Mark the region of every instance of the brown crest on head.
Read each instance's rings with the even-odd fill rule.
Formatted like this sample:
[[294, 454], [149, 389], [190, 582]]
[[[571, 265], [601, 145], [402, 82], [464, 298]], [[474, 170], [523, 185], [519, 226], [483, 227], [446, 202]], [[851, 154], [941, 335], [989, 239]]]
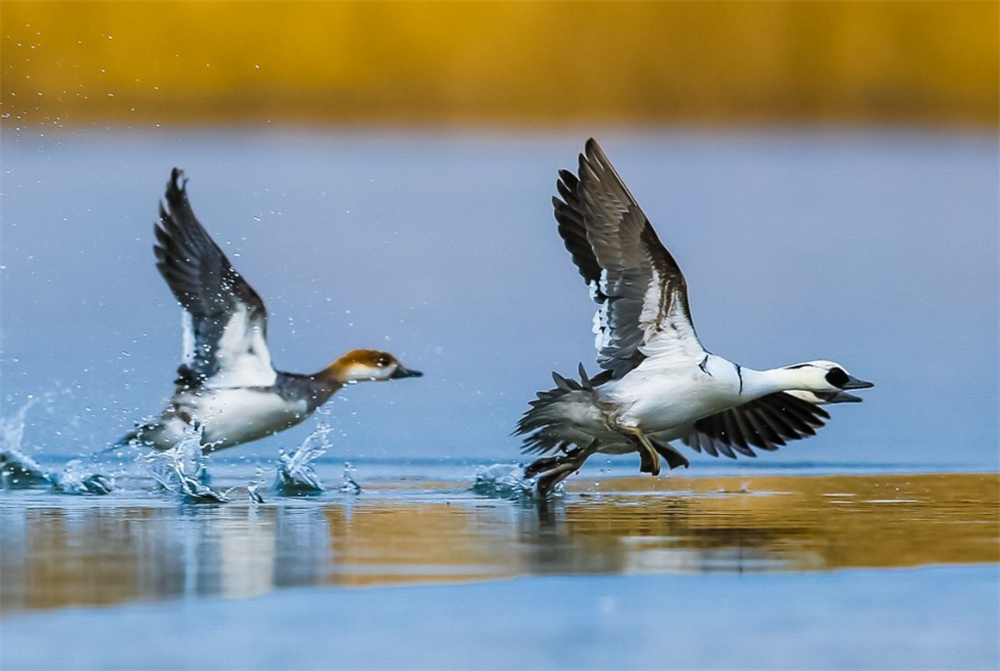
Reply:
[[365, 381], [383, 381], [408, 377], [420, 377], [422, 372], [406, 369], [392, 353], [370, 349], [355, 349], [338, 358], [335, 362], [321, 372], [317, 377], [335, 382], [340, 385], [349, 384]]

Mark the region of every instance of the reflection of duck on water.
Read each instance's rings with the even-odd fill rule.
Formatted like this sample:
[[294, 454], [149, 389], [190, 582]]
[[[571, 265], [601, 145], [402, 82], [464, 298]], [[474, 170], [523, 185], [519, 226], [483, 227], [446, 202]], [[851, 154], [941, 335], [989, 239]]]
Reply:
[[389, 352], [364, 349], [352, 350], [315, 374], [287, 373], [273, 369], [267, 343], [267, 311], [261, 298], [236, 270], [196, 218], [188, 198], [181, 171], [174, 169], [166, 191], [166, 209], [161, 203], [159, 224], [155, 227], [157, 267], [183, 309], [184, 352], [171, 402], [157, 421], [138, 427], [119, 441], [119, 445], [137, 443], [166, 451], [183, 438], [188, 427], [199, 424], [203, 431], [201, 444], [204, 451], [219, 450], [262, 438], [301, 423], [344, 385], [367, 381], [380, 381], [421, 376], [420, 372], [407, 369]]
[[842, 365], [827, 361], [814, 361], [763, 371], [748, 369], [704, 349], [691, 320], [685, 277], [600, 147], [592, 138], [580, 156], [578, 176], [562, 170], [554, 203], [559, 233], [598, 305], [594, 329], [601, 373], [589, 379], [581, 365], [579, 382], [554, 374], [557, 387], [539, 395], [517, 425], [517, 433], [525, 435], [525, 452], [562, 454], [539, 459], [526, 469], [526, 476], [536, 476], [539, 493], [544, 493], [579, 468], [594, 453], [621, 454], [639, 452], [642, 472], [659, 473], [661, 456], [671, 469], [690, 463], [670, 442], [676, 440], [713, 456], [755, 456], [753, 448], [773, 450], [788, 441], [811, 436], [830, 417], [820, 404], [861, 401], [859, 397], [844, 392], [874, 386], [848, 374]]

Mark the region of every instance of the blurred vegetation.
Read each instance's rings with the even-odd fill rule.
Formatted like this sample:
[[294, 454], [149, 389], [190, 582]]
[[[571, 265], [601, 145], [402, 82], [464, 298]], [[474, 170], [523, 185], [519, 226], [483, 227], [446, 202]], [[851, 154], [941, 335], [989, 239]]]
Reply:
[[6, 123], [25, 124], [255, 122], [274, 121], [412, 123], [708, 122], [900, 122], [998, 125], [1000, 3], [988, 1], [634, 2], [77, 2], [5, 0], [0, 5], [2, 109]]

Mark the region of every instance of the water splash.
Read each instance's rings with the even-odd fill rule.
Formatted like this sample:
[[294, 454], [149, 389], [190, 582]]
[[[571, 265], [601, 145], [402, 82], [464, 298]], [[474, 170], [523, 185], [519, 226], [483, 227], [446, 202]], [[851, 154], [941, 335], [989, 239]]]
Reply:
[[260, 485], [256, 482], [251, 482], [247, 487], [247, 494], [252, 504], [262, 504], [266, 502], [258, 491]]
[[311, 463], [330, 450], [331, 445], [329, 436], [333, 429], [329, 424], [322, 423], [290, 454], [280, 453], [273, 490], [282, 495], [299, 496], [322, 494], [326, 489]]
[[38, 397], [31, 396], [12, 417], [0, 417], [0, 485], [3, 489], [26, 488], [50, 484], [55, 491], [70, 494], [91, 494], [102, 495], [110, 493], [114, 488], [112, 479], [104, 475], [84, 469], [80, 459], [69, 461], [61, 475], [47, 471], [32, 458], [24, 453], [22, 449], [27, 413], [39, 401]]
[[30, 457], [21, 453], [17, 448], [4, 446], [0, 450], [0, 488], [7, 489], [29, 488], [35, 486], [52, 483], [52, 476]]
[[0, 485], [4, 489], [25, 488], [52, 483], [52, 475], [47, 472], [32, 458], [21, 451], [28, 410], [39, 401], [37, 397], [30, 397], [11, 417], [0, 417]]
[[340, 492], [350, 494], [356, 495], [361, 493], [362, 488], [354, 479], [353, 474], [356, 473], [356, 469], [352, 466], [350, 462], [345, 462], [344, 466], [344, 470], [342, 478], [342, 484], [339, 490]]
[[207, 479], [202, 448], [203, 427], [188, 426], [182, 439], [171, 449], [146, 455], [145, 459], [150, 465], [150, 474], [163, 488], [179, 496], [183, 501], [191, 503], [223, 503], [229, 500], [228, 493], [233, 490], [221, 492], [206, 485], [202, 480]]
[[21, 449], [26, 422], [27, 411], [39, 401], [38, 397], [33, 396], [29, 396], [28, 400], [10, 417], [0, 417], [0, 450], [19, 450]]
[[[533, 500], [537, 497], [536, 488], [536, 478], [524, 478], [524, 466], [519, 464], [496, 464], [488, 466], [477, 466], [475, 473], [475, 479], [471, 491], [476, 494], [494, 498], [499, 498], [517, 500]], [[564, 491], [561, 483], [552, 490], [557, 495]]]
[[74, 459], [67, 463], [62, 473], [52, 478], [52, 484], [55, 491], [68, 494], [87, 495], [108, 495], [114, 490], [114, 482], [112, 478], [85, 468], [81, 459]]

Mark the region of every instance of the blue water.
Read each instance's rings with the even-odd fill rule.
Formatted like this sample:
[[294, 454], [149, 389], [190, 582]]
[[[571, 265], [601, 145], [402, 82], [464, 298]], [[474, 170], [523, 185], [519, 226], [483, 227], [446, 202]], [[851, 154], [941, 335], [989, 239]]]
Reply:
[[[163, 406], [180, 356], [180, 311], [153, 265], [151, 225], [171, 166], [184, 167], [197, 214], [269, 305], [271, 353], [279, 369], [313, 372], [354, 346], [388, 348], [425, 378], [347, 388], [315, 419], [282, 435], [211, 456], [212, 487], [238, 487], [228, 504], [192, 505], [159, 488], [133, 455], [85, 462], [79, 467], [115, 475], [115, 492], [103, 497], [57, 495], [48, 485], [0, 493], [4, 604], [0, 664], [5, 669], [105, 668], [997, 668], [996, 471], [998, 467], [998, 148], [993, 134], [877, 130], [839, 131], [583, 130], [562, 133], [390, 132], [379, 130], [109, 128], [39, 133], [6, 129], [0, 140], [0, 409], [6, 429], [29, 402], [20, 450], [57, 474], [69, 458], [93, 453]], [[819, 436], [754, 460], [727, 461], [696, 454], [684, 474], [637, 480], [635, 458], [595, 458], [551, 507], [471, 490], [476, 467], [520, 460], [513, 424], [554, 368], [570, 374], [581, 360], [593, 371], [592, 305], [555, 231], [550, 204], [557, 168], [570, 167], [588, 134], [597, 135], [687, 275], [698, 332], [709, 349], [756, 368], [826, 357], [877, 383], [860, 405], [840, 406]], [[330, 451], [316, 462], [329, 491], [317, 497], [290, 498], [268, 489], [279, 450], [298, 447], [319, 421], [333, 425]], [[348, 460], [362, 492], [337, 491]], [[266, 503], [250, 503], [245, 486], [258, 481]], [[739, 477], [684, 481], [683, 475]]]
[[[630, 576], [590, 577], [585, 590], [575, 578], [539, 577], [472, 585], [368, 589], [293, 590], [242, 601], [215, 599], [159, 605], [136, 605], [118, 609], [67, 609], [53, 615], [28, 615], [4, 622], [4, 639], [18, 644], [3, 646], [4, 669], [150, 668], [293, 669], [538, 669], [733, 669], [995, 669], [1000, 659], [996, 647], [998, 574], [995, 566], [772, 576]], [[68, 632], [73, 634], [72, 647], [51, 645]]]
[[[328, 408], [338, 458], [515, 459], [519, 442], [507, 434], [535, 391], [550, 384], [549, 370], [573, 371], [581, 360], [593, 371], [590, 301], [555, 231], [550, 204], [557, 168], [571, 167], [586, 135], [596, 133], [688, 276], [693, 313], [707, 347], [749, 366], [765, 367], [828, 357], [876, 384], [863, 405], [833, 408], [834, 421], [817, 437], [762, 458], [770, 462], [880, 463], [996, 469], [998, 437], [998, 149], [992, 134], [883, 131], [833, 132], [731, 132], [696, 130], [638, 133], [589, 129], [559, 134], [504, 134], [379, 131], [117, 129], [46, 133], [5, 131], [2, 140], [2, 402], [7, 416], [31, 395], [45, 398], [30, 414], [25, 445], [50, 456], [84, 454], [113, 440], [137, 419], [160, 411], [180, 355], [179, 310], [152, 264], [152, 223], [171, 166], [186, 168], [196, 212], [271, 309], [270, 338], [275, 365], [293, 371], [315, 371], [352, 346], [385, 347], [428, 375], [424, 379], [344, 390]], [[241, 450], [268, 457], [303, 440], [312, 424]], [[694, 469], [714, 460], [695, 455]]]

